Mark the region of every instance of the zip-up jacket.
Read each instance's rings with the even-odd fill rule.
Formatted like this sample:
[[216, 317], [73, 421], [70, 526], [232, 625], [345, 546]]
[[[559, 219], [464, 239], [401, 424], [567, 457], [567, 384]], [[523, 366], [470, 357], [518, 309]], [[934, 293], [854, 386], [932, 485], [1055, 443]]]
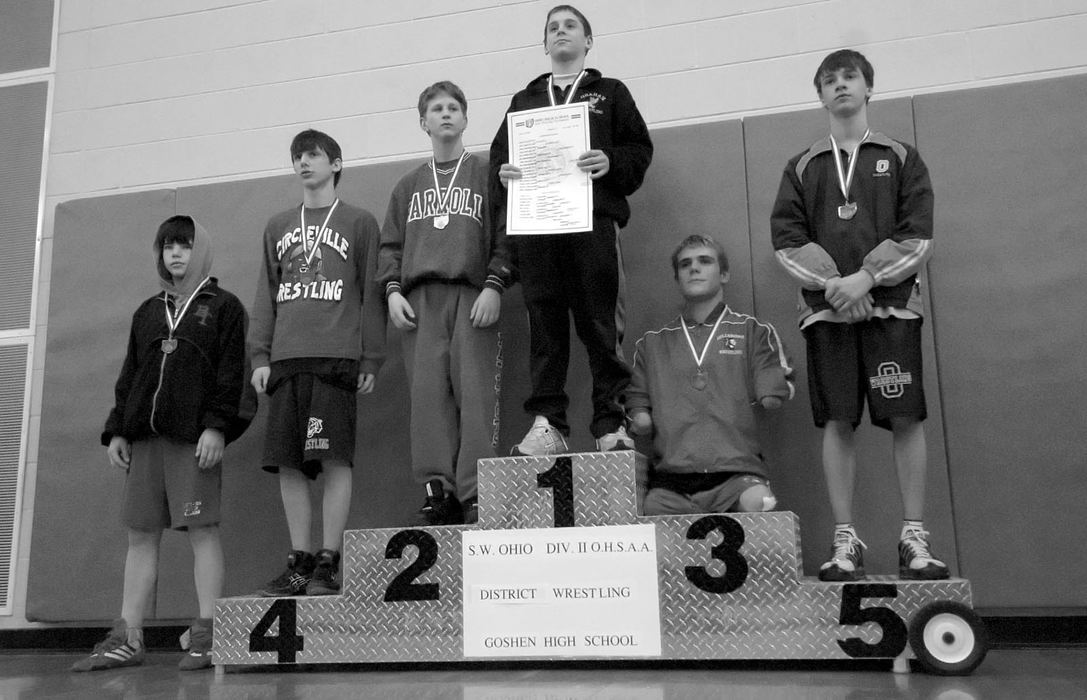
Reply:
[[[100, 441], [107, 446], [115, 434], [134, 442], [157, 435], [195, 444], [205, 428], [213, 428], [222, 432], [228, 443], [242, 434], [252, 418], [254, 406], [242, 405], [248, 383], [245, 347], [247, 319], [244, 307], [233, 294], [218, 287], [216, 278], [212, 278], [197, 294], [171, 337], [166, 320], [164, 300], [168, 299], [173, 311], [173, 298], [163, 292], [143, 302], [133, 315], [125, 359], [115, 387], [115, 405], [108, 418]], [[162, 342], [171, 338], [177, 343], [173, 352], [164, 354]]]
[[[921, 299], [915, 276], [932, 254], [933, 194], [928, 171], [915, 148], [874, 131], [859, 147], [849, 199], [858, 206], [853, 219], [840, 219], [837, 208], [844, 203], [839, 186], [829, 135], [791, 159], [786, 166], [771, 217], [772, 242], [779, 262], [801, 286], [801, 321], [813, 313], [832, 308], [824, 296], [827, 280], [865, 269], [876, 282], [871, 291], [874, 307], [892, 307], [922, 313]], [[848, 154], [842, 153], [843, 170], [847, 167]]]
[[[663, 328], [646, 333], [635, 345], [634, 368], [631, 382], [625, 393], [628, 412], [650, 411], [655, 429], [654, 446], [659, 458], [654, 470], [664, 473], [685, 474], [736, 472], [768, 476], [760, 452], [754, 403], [771, 396], [786, 400], [793, 397], [792, 371], [774, 326], [719, 304], [702, 323], [687, 322], [681, 316]], [[693, 383], [698, 369], [681, 324], [686, 323], [694, 346], [701, 352], [718, 317], [723, 318], [705, 354], [702, 366], [705, 384], [701, 390]]]
[[[589, 102], [590, 148], [605, 151], [610, 161], [608, 174], [593, 181], [594, 215], [611, 218], [624, 228], [630, 216], [630, 208], [626, 198], [640, 187], [652, 158], [653, 146], [645, 123], [627, 87], [618, 79], [604, 78], [596, 69], [586, 69], [586, 74], [578, 86], [572, 102]], [[504, 226], [506, 191], [498, 177], [499, 166], [509, 162], [507, 122], [504, 117], [491, 146], [490, 159], [492, 203], [501, 214], [496, 216], [496, 224]], [[535, 79], [513, 97], [507, 113], [550, 106], [547, 93], [549, 72]], [[565, 101], [564, 91], [555, 87], [555, 102], [562, 105]]]
[[[424, 163], [403, 177], [393, 191], [382, 230], [378, 266], [378, 281], [387, 294], [398, 290], [406, 296], [414, 286], [427, 282], [459, 282], [481, 289], [486, 285], [501, 293], [513, 282], [505, 229], [490, 226], [491, 211], [487, 205], [487, 164], [475, 154], [468, 154], [463, 160], [451, 193], [447, 193], [448, 181], [440, 193], [435, 191], [433, 170], [430, 162]], [[435, 216], [448, 214], [448, 223], [441, 229], [434, 226]], [[439, 199], [447, 196], [446, 208], [439, 211]], [[450, 178], [439, 176], [439, 183]], [[443, 164], [455, 168], [455, 162]]]

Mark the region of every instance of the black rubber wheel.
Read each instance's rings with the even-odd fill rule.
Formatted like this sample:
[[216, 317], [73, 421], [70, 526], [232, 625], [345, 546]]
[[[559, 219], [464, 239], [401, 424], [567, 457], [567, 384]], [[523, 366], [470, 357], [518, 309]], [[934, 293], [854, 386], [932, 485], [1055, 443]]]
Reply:
[[970, 674], [983, 660], [988, 650], [988, 635], [981, 618], [968, 606], [959, 602], [939, 601], [925, 606], [911, 619], [909, 627], [909, 640], [911, 648], [924, 670], [931, 674], [947, 676]]

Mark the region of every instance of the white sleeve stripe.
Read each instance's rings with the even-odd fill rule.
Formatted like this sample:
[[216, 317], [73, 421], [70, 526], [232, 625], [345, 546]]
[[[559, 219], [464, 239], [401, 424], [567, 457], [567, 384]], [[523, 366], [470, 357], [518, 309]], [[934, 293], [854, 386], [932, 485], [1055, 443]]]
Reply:
[[803, 282], [817, 283], [825, 286], [826, 278], [817, 274], [795, 262], [789, 254], [789, 251], [784, 249], [775, 252], [779, 261], [789, 274]]
[[877, 283], [889, 277], [892, 277], [912, 267], [917, 266], [923, 261], [932, 243], [931, 239], [910, 239], [918, 242], [916, 248], [911, 252], [905, 255], [899, 260], [877, 271], [875, 278]]

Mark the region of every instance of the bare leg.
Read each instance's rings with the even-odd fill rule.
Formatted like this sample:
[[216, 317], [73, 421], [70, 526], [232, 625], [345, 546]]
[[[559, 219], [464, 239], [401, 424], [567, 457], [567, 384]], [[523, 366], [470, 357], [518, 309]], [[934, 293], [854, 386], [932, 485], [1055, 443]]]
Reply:
[[823, 466], [832, 512], [836, 523], [851, 523], [856, 470], [856, 458], [854, 432], [850, 423], [843, 421], [828, 421], [824, 429], [823, 450]]
[[293, 469], [279, 469], [281, 495], [293, 550], [310, 551], [311, 531], [312, 509], [308, 479], [301, 471]]
[[927, 444], [922, 423], [912, 418], [897, 418], [892, 420], [894, 462], [898, 476], [904, 512], [904, 519], [921, 521], [923, 517], [927, 463]]
[[125, 564], [123, 598], [121, 615], [129, 628], [142, 628], [146, 612], [150, 604], [157, 578], [157, 567], [159, 555], [159, 547], [162, 531], [158, 530], [149, 532], [129, 529], [128, 534], [129, 544]]
[[352, 494], [352, 469], [346, 462], [332, 460], [323, 462], [322, 466], [325, 479], [323, 499], [323, 548], [335, 551], [341, 551], [344, 531], [349, 513]]
[[221, 596], [224, 574], [224, 561], [218, 525], [209, 527], [191, 528], [188, 533], [194, 556], [194, 579], [199, 608], [199, 618], [213, 618], [215, 610], [215, 601]]

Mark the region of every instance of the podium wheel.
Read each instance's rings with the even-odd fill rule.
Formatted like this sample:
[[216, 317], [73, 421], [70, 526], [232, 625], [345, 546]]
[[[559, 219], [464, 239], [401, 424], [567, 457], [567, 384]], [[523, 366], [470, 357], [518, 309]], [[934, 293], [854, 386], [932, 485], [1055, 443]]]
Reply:
[[909, 642], [914, 653], [924, 670], [935, 675], [968, 675], [982, 662], [988, 650], [988, 636], [982, 620], [970, 607], [962, 603], [950, 601], [939, 601], [924, 606], [911, 620], [909, 628]]

